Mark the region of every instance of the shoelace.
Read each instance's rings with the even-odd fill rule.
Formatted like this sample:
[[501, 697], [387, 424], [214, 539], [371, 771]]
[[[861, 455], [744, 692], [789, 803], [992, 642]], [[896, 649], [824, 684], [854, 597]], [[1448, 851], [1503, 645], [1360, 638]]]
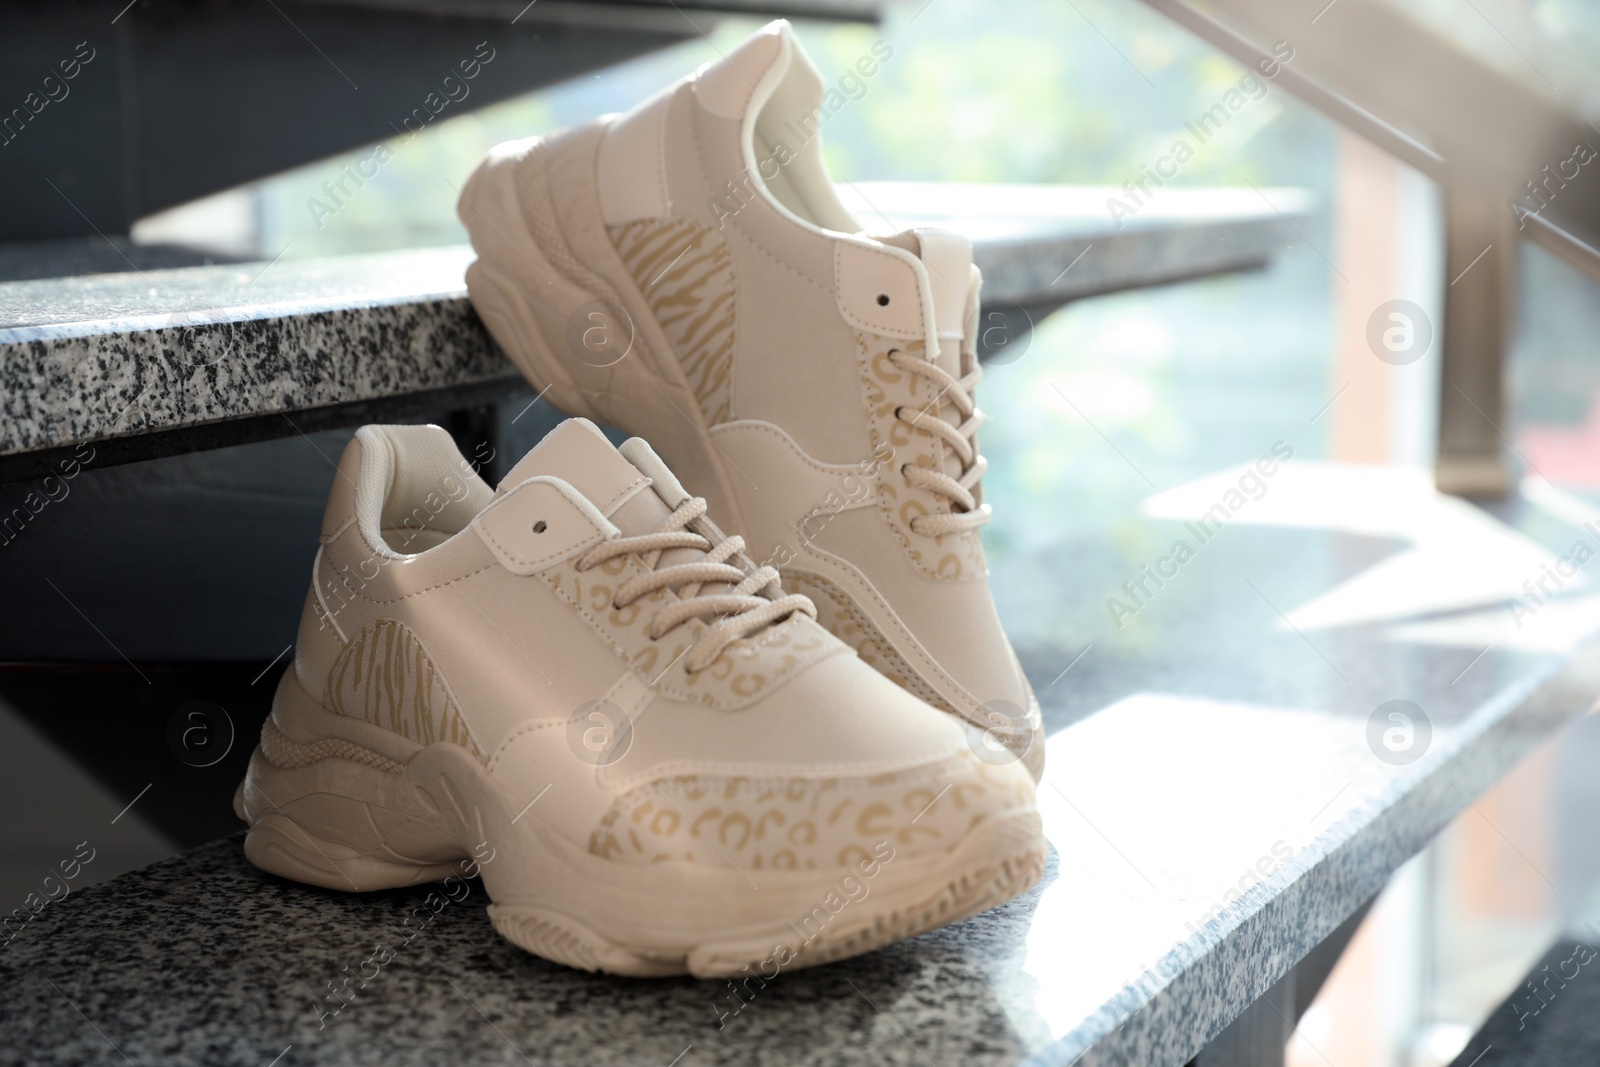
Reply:
[[[614, 537], [597, 545], [577, 561], [580, 572], [619, 556], [638, 553], [649, 570], [622, 583], [614, 593], [613, 606], [619, 609], [656, 590], [675, 588], [680, 598], [663, 606], [650, 621], [646, 634], [655, 641], [683, 622], [696, 618], [718, 617], [691, 646], [685, 665], [691, 674], [710, 666], [728, 646], [798, 611], [815, 618], [817, 609], [809, 598], [800, 594], [782, 595], [778, 570], [766, 564], [748, 572], [726, 561], [743, 551], [745, 543], [741, 536], [726, 536], [714, 546], [709, 537], [686, 528], [707, 512], [706, 499], [696, 497], [683, 501], [654, 533]], [[661, 553], [680, 547], [706, 552], [704, 559], [658, 568]], [[700, 586], [715, 582], [732, 586], [724, 592], [700, 594]]]
[[[975, 363], [971, 372], [958, 379], [931, 360], [894, 348], [886, 355], [893, 367], [927, 378], [941, 389], [929, 408], [914, 410], [902, 405], [896, 409], [895, 418], [944, 441], [960, 460], [962, 473], [959, 480], [940, 470], [913, 464], [903, 465], [902, 472], [911, 483], [945, 497], [957, 511], [917, 516], [910, 523], [913, 532], [929, 536], [972, 531], [989, 522], [992, 510], [987, 503], [979, 504], [974, 491], [987, 468], [987, 460], [976, 451], [975, 436], [985, 417], [977, 408], [972, 394], [981, 378], [981, 367]], [[936, 412], [942, 399], [949, 398], [962, 420], [958, 426]]]

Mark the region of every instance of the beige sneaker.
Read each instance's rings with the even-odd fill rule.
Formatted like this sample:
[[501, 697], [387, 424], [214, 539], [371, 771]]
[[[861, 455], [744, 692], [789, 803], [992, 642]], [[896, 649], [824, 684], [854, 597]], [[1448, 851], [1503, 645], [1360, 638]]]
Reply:
[[633, 975], [764, 973], [841, 958], [934, 928], [1011, 898], [1038, 878], [1046, 855], [1032, 783], [1019, 765], [986, 762], [970, 731], [882, 678], [815, 622], [809, 600], [781, 590], [774, 570], [752, 564], [739, 537], [725, 537], [641, 439], [615, 450], [591, 423], [574, 418], [553, 431], [491, 492], [437, 426], [365, 426], [343, 455], [329, 500], [292, 669], [285, 673], [235, 806], [250, 826], [244, 853], [262, 870], [333, 889], [378, 890], [480, 871], [496, 929], [529, 952], [579, 968]]
[[[982, 501], [974, 389], [981, 375], [975, 349], [980, 279], [968, 239], [923, 228], [874, 239], [840, 203], [822, 161], [817, 127], [844, 99], [811, 64], [785, 21], [773, 22], [731, 53], [623, 115], [547, 137], [500, 145], [473, 173], [457, 206], [480, 258], [466, 272], [472, 301], [489, 329], [519, 368], [559, 406], [644, 436], [710, 501], [713, 518], [747, 538], [753, 558], [777, 566], [786, 586], [813, 599], [821, 623], [879, 671], [928, 703], [978, 724], [1040, 776], [1044, 756], [1038, 704], [996, 617], [979, 530], [991, 512]], [[858, 83], [888, 57], [881, 45], [850, 72]]]

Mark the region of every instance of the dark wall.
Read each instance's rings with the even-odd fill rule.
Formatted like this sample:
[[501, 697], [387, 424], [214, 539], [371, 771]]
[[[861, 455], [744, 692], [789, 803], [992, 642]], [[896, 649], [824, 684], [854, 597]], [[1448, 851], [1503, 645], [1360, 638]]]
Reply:
[[[89, 465], [69, 481], [0, 484], [0, 515], [36, 508], [25, 525], [0, 536], [0, 661], [186, 662], [271, 660], [293, 641], [315, 551], [325, 497], [353, 427], [112, 467]], [[532, 396], [519, 393], [500, 404], [492, 435], [496, 467], [503, 472], [563, 416], [543, 401], [524, 411]], [[472, 455], [477, 442], [464, 440], [463, 421], [445, 411], [416, 422], [434, 421], [453, 429], [466, 455]]]
[[[0, 241], [124, 232], [142, 216], [339, 152], [395, 137], [431, 94], [456, 95], [469, 110], [687, 39], [694, 30], [659, 19], [622, 26], [585, 18], [583, 8], [553, 20], [534, 7], [517, 20], [456, 14], [447, 3], [423, 9], [246, 0], [38, 0], [0, 4], [0, 203]], [[458, 67], [476, 55], [493, 56], [463, 88]]]

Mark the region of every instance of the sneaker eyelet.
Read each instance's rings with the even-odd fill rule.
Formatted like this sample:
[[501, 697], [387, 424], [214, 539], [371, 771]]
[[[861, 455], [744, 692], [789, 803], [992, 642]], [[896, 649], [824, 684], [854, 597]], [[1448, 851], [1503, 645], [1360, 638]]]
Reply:
[[547, 531], [548, 525], [545, 519], [540, 519], [531, 524], [531, 531], [535, 534], [542, 534]]
[[891, 299], [889, 295], [885, 293], [879, 293], [876, 299], [878, 306], [885, 307], [891, 303]]

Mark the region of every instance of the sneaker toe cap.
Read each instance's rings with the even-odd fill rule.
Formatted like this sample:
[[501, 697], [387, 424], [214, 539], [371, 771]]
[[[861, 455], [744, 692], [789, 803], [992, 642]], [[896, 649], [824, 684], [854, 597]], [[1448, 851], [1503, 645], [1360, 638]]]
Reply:
[[719, 775], [675, 775], [656, 779], [619, 797], [601, 818], [588, 840], [590, 853], [623, 863], [686, 861], [749, 871], [842, 869], [875, 857], [927, 855], [951, 850], [990, 821], [1035, 808], [1034, 781], [1021, 761], [987, 761], [974, 750], [964, 750], [899, 771], [852, 777], [754, 777]]

